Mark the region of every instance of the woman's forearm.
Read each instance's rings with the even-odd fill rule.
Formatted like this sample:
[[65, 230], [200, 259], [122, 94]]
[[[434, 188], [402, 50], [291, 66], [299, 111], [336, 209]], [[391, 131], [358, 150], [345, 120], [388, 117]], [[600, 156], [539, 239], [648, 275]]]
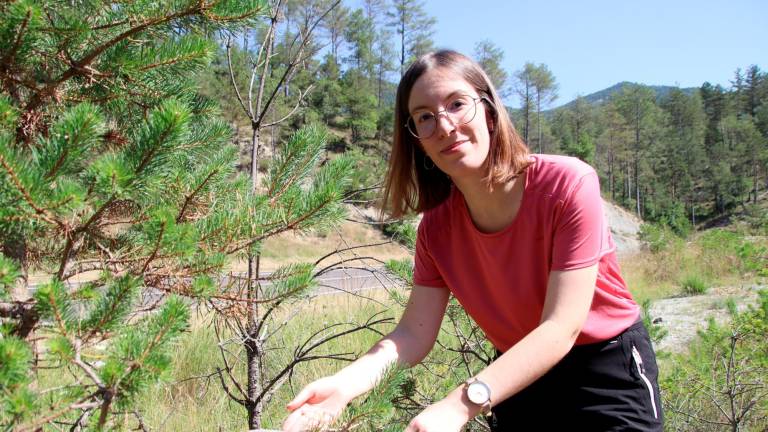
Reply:
[[428, 354], [435, 340], [421, 340], [402, 326], [398, 326], [395, 330], [380, 340], [365, 354], [355, 361], [339, 371], [335, 375], [347, 383], [350, 400], [368, 391], [374, 387], [389, 368], [396, 364], [407, 367], [415, 366]]

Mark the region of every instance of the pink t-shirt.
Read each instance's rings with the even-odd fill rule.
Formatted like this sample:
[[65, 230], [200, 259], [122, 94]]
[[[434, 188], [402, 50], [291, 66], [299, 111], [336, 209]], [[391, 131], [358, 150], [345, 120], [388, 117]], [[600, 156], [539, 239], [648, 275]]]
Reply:
[[473, 224], [461, 192], [455, 187], [448, 199], [437, 207], [424, 213], [418, 232], [415, 260], [414, 284], [442, 288], [447, 287], [482, 329], [498, 350], [505, 351], [538, 326], [543, 308], [549, 274], [553, 271], [584, 268], [598, 263], [598, 272], [594, 297], [587, 319], [577, 340], [576, 345], [604, 341], [622, 332], [638, 319], [639, 310], [619, 272], [613, 240], [603, 214], [598, 177], [593, 168], [575, 158], [549, 155], [531, 155], [533, 162], [525, 172], [526, 180], [521, 207], [513, 222], [503, 230], [488, 234], [480, 232]]

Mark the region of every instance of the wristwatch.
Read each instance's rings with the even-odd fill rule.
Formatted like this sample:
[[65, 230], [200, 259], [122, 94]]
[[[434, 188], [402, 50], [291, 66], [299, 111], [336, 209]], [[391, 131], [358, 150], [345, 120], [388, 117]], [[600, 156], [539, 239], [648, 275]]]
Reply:
[[481, 407], [481, 413], [487, 416], [491, 415], [491, 391], [489, 386], [475, 377], [471, 377], [465, 383], [465, 391], [468, 398], [472, 403]]

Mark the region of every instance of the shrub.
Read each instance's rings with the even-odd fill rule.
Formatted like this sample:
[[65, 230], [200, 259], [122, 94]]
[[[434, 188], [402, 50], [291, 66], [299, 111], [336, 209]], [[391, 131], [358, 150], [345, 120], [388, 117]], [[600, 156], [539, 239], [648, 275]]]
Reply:
[[415, 221], [412, 219], [402, 219], [400, 220], [394, 221], [383, 226], [383, 230], [385, 234], [391, 237], [396, 241], [414, 250], [416, 241], [417, 231]]
[[688, 275], [682, 279], [681, 283], [682, 289], [684, 294], [691, 295], [697, 295], [704, 294], [708, 288], [707, 284], [700, 276], [696, 275]]
[[369, 204], [378, 197], [383, 179], [385, 175], [386, 163], [379, 155], [363, 151], [355, 146], [344, 154], [351, 159], [353, 168], [348, 190], [346, 191], [352, 201], [358, 204]]
[[760, 296], [760, 306], [740, 313], [732, 310], [732, 322], [727, 325], [718, 325], [711, 319], [708, 327], [699, 334], [690, 347], [689, 353], [677, 355], [671, 358], [660, 383], [666, 411], [667, 429], [672, 430], [695, 430], [699, 431], [720, 430], [764, 431], [768, 426], [768, 398], [764, 397], [768, 389], [768, 291], [761, 291]]
[[644, 223], [640, 229], [640, 240], [647, 242], [650, 249], [654, 253], [666, 250], [671, 244], [679, 239], [675, 233], [667, 226], [662, 224], [654, 224]]

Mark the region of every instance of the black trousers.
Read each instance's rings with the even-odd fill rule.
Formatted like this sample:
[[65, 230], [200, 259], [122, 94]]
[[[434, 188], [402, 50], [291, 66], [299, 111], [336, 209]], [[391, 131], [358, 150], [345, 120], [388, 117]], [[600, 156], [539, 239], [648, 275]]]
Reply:
[[488, 419], [493, 431], [662, 431], [663, 420], [657, 376], [658, 369], [648, 333], [641, 321], [637, 322], [618, 336], [605, 342], [576, 346], [550, 371], [521, 392], [498, 404], [493, 409], [493, 416]]

